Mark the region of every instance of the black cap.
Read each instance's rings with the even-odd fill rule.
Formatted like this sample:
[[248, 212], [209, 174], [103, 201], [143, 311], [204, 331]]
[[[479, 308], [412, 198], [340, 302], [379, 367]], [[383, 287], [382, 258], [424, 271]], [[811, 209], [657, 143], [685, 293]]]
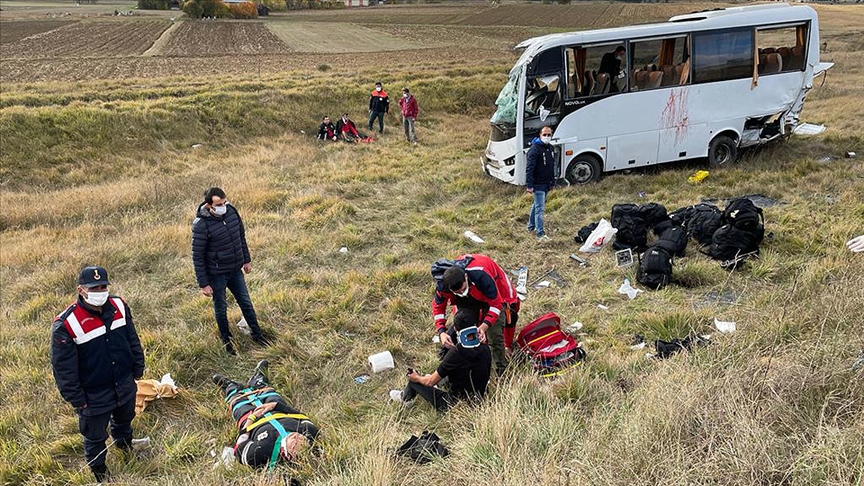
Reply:
[[108, 273], [104, 268], [97, 266], [88, 266], [83, 268], [79, 276], [78, 284], [88, 288], [104, 285], [109, 285]]

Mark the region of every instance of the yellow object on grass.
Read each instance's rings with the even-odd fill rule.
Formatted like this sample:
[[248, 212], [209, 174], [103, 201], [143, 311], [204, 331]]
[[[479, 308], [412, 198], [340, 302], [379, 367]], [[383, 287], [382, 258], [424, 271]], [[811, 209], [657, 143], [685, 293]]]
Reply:
[[178, 390], [170, 374], [165, 374], [161, 380], [148, 379], [136, 380], [137, 389], [136, 398], [136, 414], [141, 413], [146, 407], [147, 402], [153, 401], [158, 398], [164, 398], [173, 397], [178, 394]]
[[709, 176], [709, 171], [701, 170], [696, 172], [691, 176], [687, 179], [690, 183], [695, 184], [702, 183], [700, 182]]

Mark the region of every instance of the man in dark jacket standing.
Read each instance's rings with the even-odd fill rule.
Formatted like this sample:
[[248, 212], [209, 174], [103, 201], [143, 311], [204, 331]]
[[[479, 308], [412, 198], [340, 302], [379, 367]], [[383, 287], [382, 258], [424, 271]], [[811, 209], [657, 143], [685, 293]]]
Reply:
[[221, 339], [226, 351], [232, 355], [236, 355], [232, 342], [227, 316], [226, 288], [230, 290], [238, 304], [251, 331], [253, 340], [258, 344], [267, 345], [268, 343], [261, 332], [253, 305], [250, 298], [243, 274], [251, 272], [251, 259], [246, 240], [244, 226], [237, 210], [229, 203], [223, 190], [217, 187], [211, 187], [205, 194], [205, 201], [199, 205], [192, 226], [192, 254], [197, 282], [203, 294], [213, 299], [214, 311]]
[[381, 82], [375, 82], [375, 88], [371, 93], [369, 108], [370, 114], [368, 124], [368, 129], [372, 131], [373, 123], [377, 117], [378, 120], [379, 128], [379, 134], [383, 134], [384, 126], [384, 114], [389, 112], [389, 98], [387, 94], [383, 89]]
[[551, 145], [552, 129], [548, 126], [544, 126], [541, 130], [539, 138], [535, 138], [527, 154], [526, 181], [526, 190], [533, 195], [533, 203], [528, 217], [527, 230], [531, 232], [535, 232], [540, 240], [549, 240], [544, 230], [544, 215], [547, 192], [554, 186], [555, 174], [555, 156]]
[[75, 408], [78, 414], [79, 430], [84, 438], [85, 457], [98, 482], [107, 479], [106, 452], [107, 429], [109, 425], [114, 442], [122, 450], [127, 451], [131, 448], [132, 434], [131, 423], [135, 415], [136, 379], [143, 377], [145, 361], [139, 338], [134, 327], [129, 307], [121, 298], [108, 293], [108, 272], [102, 267], [88, 266], [81, 271], [78, 281], [78, 299], [56, 318], [52, 326], [51, 359], [54, 378], [61, 396]]

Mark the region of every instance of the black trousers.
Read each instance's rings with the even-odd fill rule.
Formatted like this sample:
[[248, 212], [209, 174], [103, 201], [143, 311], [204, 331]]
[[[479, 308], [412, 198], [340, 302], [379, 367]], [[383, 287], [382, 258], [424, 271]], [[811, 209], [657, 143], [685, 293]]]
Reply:
[[403, 392], [402, 397], [403, 401], [409, 401], [413, 399], [418, 395], [422, 396], [426, 400], [439, 412], [444, 412], [455, 403], [453, 397], [447, 392], [434, 387], [423, 385], [409, 381]]
[[117, 446], [122, 449], [127, 449], [131, 446], [132, 434], [132, 428], [131, 423], [135, 415], [135, 397], [133, 396], [111, 411], [93, 416], [87, 416], [79, 412], [79, 430], [84, 438], [84, 446], [85, 456], [91, 468], [99, 468], [105, 464], [107, 450], [106, 446], [109, 424], [111, 434]]

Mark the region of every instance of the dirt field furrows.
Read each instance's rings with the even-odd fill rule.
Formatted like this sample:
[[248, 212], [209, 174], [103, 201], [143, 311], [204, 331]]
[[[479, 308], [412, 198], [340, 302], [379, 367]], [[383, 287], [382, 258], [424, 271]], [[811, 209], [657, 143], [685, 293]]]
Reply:
[[7, 59], [17, 58], [32, 59], [57, 58], [88, 58], [119, 57], [139, 55], [149, 48], [162, 32], [170, 26], [172, 22], [160, 20], [141, 20], [127, 21], [119, 20], [105, 20], [83, 21], [21, 39], [16, 42], [0, 46], [0, 57]]
[[239, 21], [221, 21], [217, 22], [203, 21], [186, 21], [175, 30], [159, 51], [151, 53], [156, 56], [175, 57], [203, 57], [245, 54], [259, 55], [264, 54], [283, 54], [292, 50], [284, 43], [261, 22]]
[[74, 21], [40, 20], [33, 20], [31, 21], [6, 21], [0, 22], [0, 45], [11, 44], [27, 37], [49, 31], [74, 23]]
[[526, 39], [546, 33], [549, 31], [535, 28], [513, 27], [504, 27], [445, 26], [399, 25], [367, 24], [366, 27], [414, 42], [421, 43], [424, 47], [453, 46], [469, 46], [473, 49], [510, 49], [516, 44]]

